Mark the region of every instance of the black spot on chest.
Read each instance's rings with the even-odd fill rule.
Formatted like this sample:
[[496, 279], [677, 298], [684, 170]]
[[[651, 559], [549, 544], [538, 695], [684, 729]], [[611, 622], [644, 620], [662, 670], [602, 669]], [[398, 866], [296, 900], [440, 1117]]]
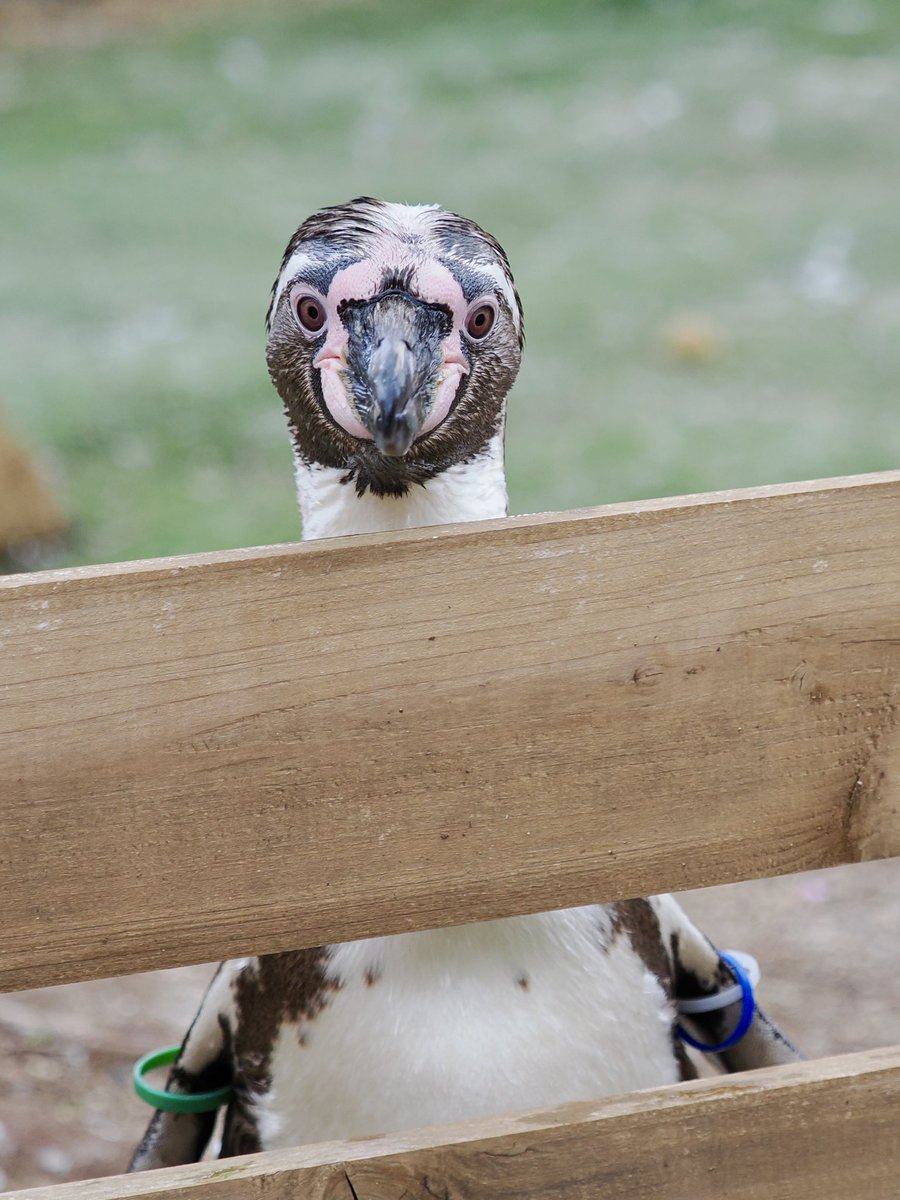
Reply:
[[271, 1058], [276, 1039], [283, 1023], [300, 1024], [315, 1020], [341, 985], [325, 975], [330, 952], [324, 946], [306, 950], [263, 956], [246, 967], [237, 977], [234, 984], [237, 1018], [232, 1040], [236, 1080], [244, 1089], [265, 1090], [269, 1087]]
[[613, 940], [623, 934], [627, 935], [634, 951], [648, 969], [659, 981], [667, 997], [672, 998], [674, 990], [671, 963], [664, 944], [658, 918], [654, 909], [647, 899], [640, 898], [616, 903], [613, 909]]

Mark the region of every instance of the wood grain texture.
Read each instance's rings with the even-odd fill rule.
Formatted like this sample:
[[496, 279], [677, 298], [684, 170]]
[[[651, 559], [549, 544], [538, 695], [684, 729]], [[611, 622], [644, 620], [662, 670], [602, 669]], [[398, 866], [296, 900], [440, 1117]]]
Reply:
[[703, 1080], [591, 1102], [396, 1135], [332, 1143], [140, 1174], [31, 1190], [29, 1200], [272, 1200], [479, 1200], [695, 1200], [857, 1200], [896, 1200], [900, 1157], [900, 1046], [825, 1060]]
[[900, 472], [457, 527], [0, 579], [0, 986], [13, 989], [775, 874], [900, 852]]

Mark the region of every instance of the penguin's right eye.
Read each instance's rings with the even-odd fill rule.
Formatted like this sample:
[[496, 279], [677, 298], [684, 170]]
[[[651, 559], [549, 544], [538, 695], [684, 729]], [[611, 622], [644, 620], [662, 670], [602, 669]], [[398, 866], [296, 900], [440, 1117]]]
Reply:
[[307, 334], [317, 334], [323, 329], [326, 321], [326, 314], [323, 302], [317, 297], [307, 294], [296, 297], [293, 302], [294, 311], [297, 322], [303, 332]]

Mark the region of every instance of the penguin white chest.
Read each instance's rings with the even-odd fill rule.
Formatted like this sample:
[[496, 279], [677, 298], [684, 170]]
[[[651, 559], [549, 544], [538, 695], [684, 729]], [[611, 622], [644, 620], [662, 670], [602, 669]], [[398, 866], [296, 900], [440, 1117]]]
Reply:
[[335, 986], [324, 1006], [313, 1019], [281, 1025], [270, 1060], [270, 1089], [257, 1100], [256, 1115], [262, 1144], [267, 1148], [379, 1133], [560, 1103], [673, 1082], [679, 1077], [672, 1041], [672, 1009], [656, 976], [648, 970], [626, 937], [613, 937], [611, 913], [600, 905], [467, 926], [360, 941], [332, 947], [326, 975]]

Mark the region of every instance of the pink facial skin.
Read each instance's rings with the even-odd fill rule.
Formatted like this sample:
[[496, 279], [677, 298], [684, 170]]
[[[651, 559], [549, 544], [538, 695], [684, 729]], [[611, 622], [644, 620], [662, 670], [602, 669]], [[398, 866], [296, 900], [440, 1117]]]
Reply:
[[[389, 268], [397, 271], [412, 267], [411, 288], [425, 302], [445, 304], [452, 312], [453, 328], [442, 344], [444, 358], [442, 376], [432, 408], [418, 436], [423, 436], [434, 429], [446, 419], [458, 391], [461, 380], [470, 369], [461, 345], [461, 331], [471, 305], [467, 304], [460, 286], [449, 270], [434, 261], [419, 263], [410, 260], [408, 247], [389, 237], [379, 245], [369, 259], [346, 268], [335, 275], [326, 297], [322, 298], [326, 313], [326, 340], [313, 363], [320, 371], [324, 401], [332, 418], [350, 435], [360, 439], [371, 440], [372, 436], [361, 423], [350, 400], [342, 376], [346, 363], [347, 332], [338, 314], [339, 306], [346, 300], [372, 298]], [[291, 289], [290, 301], [293, 307], [300, 296], [318, 293], [307, 285], [297, 284]]]
[[458, 390], [460, 382], [464, 375], [468, 373], [468, 365], [462, 361], [451, 360], [445, 355], [442, 381], [438, 386], [433, 406], [418, 436], [423, 436], [441, 424], [448, 415]]
[[[337, 423], [353, 436], [360, 438], [371, 437], [359, 420], [349, 401], [340, 373], [344, 365], [343, 351], [348, 339], [340, 321], [328, 302], [317, 289], [305, 284], [296, 284], [291, 289], [289, 301], [301, 332], [310, 339], [316, 338], [317, 333], [306, 329], [297, 315], [297, 305], [303, 296], [314, 296], [326, 313], [327, 335], [325, 344], [314, 360], [313, 365], [319, 369], [324, 400], [331, 415]], [[344, 335], [339, 342], [334, 339], [335, 329]]]
[[314, 360], [314, 366], [319, 368], [324, 401], [333, 419], [348, 433], [357, 438], [371, 440], [373, 436], [361, 423], [349, 401], [347, 391], [340, 373], [345, 365], [342, 357], [326, 354], [324, 348]]

